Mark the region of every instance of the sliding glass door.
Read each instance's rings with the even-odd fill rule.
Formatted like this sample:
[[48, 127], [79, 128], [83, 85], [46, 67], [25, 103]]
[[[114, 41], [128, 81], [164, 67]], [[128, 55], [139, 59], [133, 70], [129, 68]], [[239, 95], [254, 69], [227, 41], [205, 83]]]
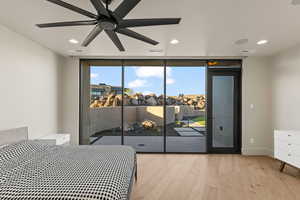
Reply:
[[125, 66], [124, 69], [124, 144], [132, 146], [139, 152], [164, 152], [164, 100], [163, 96], [164, 90], [164, 66], [145, 66], [146, 62], [143, 66]]
[[102, 144], [104, 145], [121, 144], [122, 128], [121, 130], [122, 122], [121, 118], [122, 96], [122, 67], [118, 66], [110, 67], [104, 66], [90, 66], [90, 108], [89, 112], [90, 142], [92, 144]]
[[166, 92], [166, 135], [167, 133], [166, 142], [166, 152], [206, 152], [206, 99], [206, 70], [205, 65], [199, 66], [200, 63], [195, 66], [179, 66], [174, 64], [167, 67]]
[[107, 62], [103, 61], [101, 62], [95, 62], [85, 63], [81, 68], [81, 117], [80, 144], [107, 145], [122, 145], [122, 94], [123, 90], [122, 83], [122, 62], [113, 61]]
[[130, 145], [139, 152], [192, 153], [238, 153], [240, 149], [240, 93], [239, 89], [240, 83], [240, 61], [217, 61], [193, 60], [86, 60], [81, 62], [80, 109], [80, 144], [101, 145]]

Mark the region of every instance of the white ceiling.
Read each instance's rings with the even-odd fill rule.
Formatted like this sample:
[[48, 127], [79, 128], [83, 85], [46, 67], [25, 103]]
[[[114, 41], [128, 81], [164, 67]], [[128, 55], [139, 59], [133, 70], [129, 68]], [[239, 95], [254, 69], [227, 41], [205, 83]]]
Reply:
[[[43, 0], [2, 0], [0, 8], [0, 23], [63, 55], [96, 56], [230, 56], [253, 55], [269, 55], [300, 43], [300, 5], [296, 6], [291, 4], [292, 0], [142, 0], [126, 18], [183, 17], [180, 25], [135, 28], [132, 29], [161, 42], [158, 46], [154, 46], [120, 35], [121, 40], [126, 48], [126, 52], [119, 52], [106, 35], [102, 34], [87, 48], [80, 47], [80, 44], [70, 44], [67, 40], [74, 38], [82, 42], [93, 26], [41, 29], [37, 28], [34, 24], [62, 21], [83, 20], [88, 18]], [[65, 0], [65, 1], [90, 11], [95, 12], [89, 0]], [[268, 44], [261, 46], [256, 45], [257, 41], [262, 39], [270, 40]], [[236, 45], [235, 41], [246, 38], [250, 41], [242, 45]], [[178, 39], [180, 43], [172, 46], [169, 41], [174, 38]], [[163, 49], [162, 53], [150, 53], [151, 49]], [[111, 8], [115, 8], [121, 0], [115, 0]], [[242, 54], [240, 50], [248, 50], [252, 53]], [[76, 50], [82, 50], [82, 52], [73, 52]]]

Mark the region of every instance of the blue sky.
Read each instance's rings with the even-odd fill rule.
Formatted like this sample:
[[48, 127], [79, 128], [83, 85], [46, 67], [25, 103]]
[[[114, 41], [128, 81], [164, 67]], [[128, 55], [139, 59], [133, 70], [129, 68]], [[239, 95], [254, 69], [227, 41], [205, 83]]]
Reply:
[[[188, 67], [167, 67], [167, 96], [176, 96], [179, 94], [205, 94], [205, 67]], [[130, 88], [135, 92], [140, 92], [144, 94], [153, 93], [157, 95], [163, 94], [163, 67], [125, 67], [125, 87]], [[104, 67], [91, 67], [91, 84], [95, 84], [104, 83], [108, 85], [121, 86], [121, 74], [122, 70], [121, 67]]]

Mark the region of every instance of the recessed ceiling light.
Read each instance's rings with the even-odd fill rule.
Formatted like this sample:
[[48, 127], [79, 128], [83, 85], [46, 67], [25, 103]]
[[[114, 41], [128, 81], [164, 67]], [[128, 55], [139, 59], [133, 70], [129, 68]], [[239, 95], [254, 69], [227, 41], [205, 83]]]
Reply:
[[241, 50], [241, 53], [249, 53], [249, 50]]
[[78, 44], [80, 42], [78, 40], [74, 39], [70, 39], [69, 42], [73, 44]]
[[75, 50], [69, 50], [69, 53], [74, 53], [72, 54], [76, 53], [74, 54], [81, 53], [84, 51], [81, 49], [77, 49]]
[[179, 40], [175, 39], [174, 39], [169, 42], [172, 44], [178, 44], [179, 42]]
[[163, 49], [150, 49], [149, 52], [154, 53], [159, 53], [163, 52]]
[[256, 52], [254, 49], [243, 49], [245, 50], [241, 50], [240, 53], [245, 54], [252, 54]]
[[257, 42], [258, 45], [262, 45], [268, 43], [268, 40], [261, 40]]

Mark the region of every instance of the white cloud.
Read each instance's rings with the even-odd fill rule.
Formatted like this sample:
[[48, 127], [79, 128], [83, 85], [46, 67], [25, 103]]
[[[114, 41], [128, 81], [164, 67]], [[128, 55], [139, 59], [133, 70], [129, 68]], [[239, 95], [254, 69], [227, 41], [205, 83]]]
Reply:
[[91, 73], [91, 78], [95, 78], [98, 77], [98, 74], [94, 73]]
[[154, 92], [149, 91], [145, 91], [141, 93], [144, 95], [147, 95], [154, 94]]
[[146, 87], [147, 83], [147, 81], [145, 80], [137, 79], [131, 82], [129, 82], [128, 86], [131, 88], [137, 88]]
[[[164, 77], [164, 68], [162, 67], [150, 67], [146, 66], [148, 67], [137, 67], [135, 68], [136, 76], [140, 78], [147, 78], [151, 77], [162, 78]], [[167, 77], [170, 77], [171, 75], [171, 70], [173, 70], [169, 67], [166, 68], [166, 73]]]
[[170, 85], [175, 83], [175, 80], [171, 78], [167, 78], [166, 83], [166, 84]]
[[136, 73], [137, 77], [142, 78], [155, 77], [162, 78], [164, 73], [163, 70], [163, 68], [159, 67], [139, 67], [137, 68], [136, 69]]

